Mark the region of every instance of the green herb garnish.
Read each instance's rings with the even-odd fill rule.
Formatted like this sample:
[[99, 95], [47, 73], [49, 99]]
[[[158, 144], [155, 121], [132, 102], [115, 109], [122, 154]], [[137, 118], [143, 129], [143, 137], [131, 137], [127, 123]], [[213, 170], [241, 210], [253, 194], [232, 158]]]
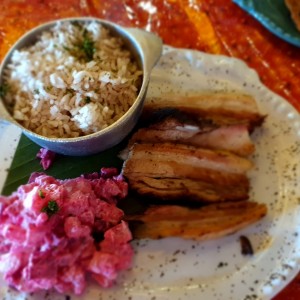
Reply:
[[84, 102], [85, 100], [85, 104], [87, 104], [91, 102], [91, 98], [87, 96], [86, 98], [85, 96]]
[[56, 201], [54, 200], [50, 200], [47, 205], [43, 208], [42, 208], [41, 212], [45, 212], [48, 216], [49, 217], [50, 217], [59, 211], [59, 207]]
[[0, 86], [0, 97], [5, 97], [10, 88], [7, 84], [4, 84]]
[[84, 30], [83, 35], [83, 42], [81, 48], [85, 55], [88, 61], [92, 60], [93, 58], [94, 53], [96, 50], [96, 48], [94, 46], [94, 42], [88, 35], [88, 31], [86, 30]]
[[71, 49], [69, 47], [62, 45], [64, 46], [62, 46], [64, 50], [71, 52]]
[[39, 94], [40, 93], [38, 89], [34, 89], [34, 93], [37, 94]]
[[45, 198], [45, 195], [42, 190], [39, 190], [38, 193], [40, 197], [41, 198]]
[[[65, 45], [62, 46], [62, 48], [70, 53], [70, 54], [78, 59], [86, 59], [84, 60], [89, 61], [93, 60], [94, 53], [96, 52], [95, 43], [91, 37], [90, 38], [89, 32], [85, 29], [82, 34], [82, 38], [76, 44], [72, 45], [69, 47]], [[82, 28], [80, 24], [77, 24], [73, 22], [73, 25], [77, 26], [81, 29]]]

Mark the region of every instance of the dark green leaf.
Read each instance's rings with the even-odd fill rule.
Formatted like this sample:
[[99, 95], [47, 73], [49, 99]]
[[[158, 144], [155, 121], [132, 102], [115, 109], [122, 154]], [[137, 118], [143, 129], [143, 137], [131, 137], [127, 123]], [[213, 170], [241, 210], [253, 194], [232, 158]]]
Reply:
[[110, 149], [94, 155], [82, 157], [75, 157], [58, 155], [52, 166], [46, 171], [44, 171], [39, 163], [39, 161], [36, 157], [37, 152], [39, 151], [40, 147], [27, 138], [26, 136], [22, 135], [11, 166], [9, 170], [5, 185], [2, 193], [6, 195], [10, 194], [17, 189], [20, 185], [28, 182], [29, 177], [32, 172], [42, 172], [60, 179], [72, 178], [77, 177], [84, 173], [88, 173], [98, 171], [103, 167], [116, 167], [120, 170], [122, 162], [117, 156], [120, 151], [126, 146], [126, 141]]
[[[54, 163], [48, 170], [44, 171], [39, 163], [39, 161], [36, 157], [37, 152], [39, 151], [40, 147], [27, 138], [25, 135], [22, 135], [6, 180], [2, 194], [5, 195], [9, 195], [16, 190], [21, 185], [27, 183], [31, 173], [34, 172], [42, 172], [60, 179], [74, 178], [86, 173], [97, 172], [103, 167], [117, 167], [120, 171], [123, 163], [118, 157], [119, 152], [124, 149], [127, 143], [127, 140], [110, 149], [94, 155], [82, 157], [75, 157], [58, 155]], [[125, 199], [118, 204], [124, 210], [126, 214], [136, 213], [145, 209], [145, 201], [136, 196], [131, 194]]]

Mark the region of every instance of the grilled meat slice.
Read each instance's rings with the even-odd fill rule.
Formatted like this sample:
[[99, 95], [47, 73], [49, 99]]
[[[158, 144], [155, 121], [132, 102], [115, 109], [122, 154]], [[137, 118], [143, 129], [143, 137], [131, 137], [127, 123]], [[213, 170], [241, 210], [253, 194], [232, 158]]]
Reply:
[[[180, 178], [154, 178], [145, 176], [139, 177], [141, 176], [132, 177], [130, 182], [131, 188], [137, 191], [141, 195], [159, 198], [165, 200], [184, 200], [212, 202], [224, 201], [229, 199], [237, 201], [238, 200], [244, 200], [248, 198], [249, 183], [247, 177], [242, 175], [235, 175], [233, 176], [220, 176], [217, 180], [219, 182], [207, 182], [205, 181]], [[235, 182], [235, 186], [233, 186], [233, 182]], [[229, 186], [225, 183], [229, 183]]]
[[158, 98], [147, 98], [144, 107], [144, 118], [151, 117], [153, 112], [163, 108], [177, 109], [196, 118], [207, 118], [211, 120], [216, 124], [220, 125], [241, 124], [246, 124], [251, 131], [256, 126], [261, 125], [264, 119], [264, 116], [260, 114], [256, 102], [254, 98], [248, 95], [233, 93], [213, 93], [209, 94], [203, 94], [187, 96], [186, 97], [173, 95], [168, 95]]
[[166, 129], [160, 129], [159, 123], [154, 126], [150, 126], [149, 128], [141, 128], [133, 135], [129, 142], [129, 147], [135, 143], [157, 143], [172, 142], [212, 149], [226, 150], [241, 156], [248, 156], [254, 153], [255, 148], [250, 138], [248, 129], [246, 125], [231, 125], [208, 129], [208, 127], [202, 129], [196, 125], [182, 124]]
[[137, 144], [133, 145], [129, 153], [129, 157], [123, 166], [123, 174], [128, 180], [131, 188], [141, 194], [166, 199], [177, 199], [199, 201], [214, 201], [239, 200], [248, 199], [249, 181], [245, 173], [252, 167], [252, 163], [246, 159], [224, 151], [215, 151], [179, 144], [166, 144]]
[[218, 238], [235, 232], [251, 224], [256, 222], [265, 216], [267, 212], [267, 208], [265, 204], [260, 204], [248, 201], [230, 202], [208, 205], [198, 208], [190, 208], [173, 205], [165, 205], [153, 206], [149, 208], [141, 215], [129, 215], [125, 216], [133, 233], [134, 238], [140, 239], [145, 238], [157, 239], [167, 237], [180, 237], [188, 239], [204, 240]]
[[[185, 175], [185, 172], [189, 172], [188, 173], [186, 178], [193, 178], [194, 176], [198, 177], [197, 172], [199, 168], [229, 173], [245, 174], [248, 171], [253, 167], [253, 163], [247, 159], [238, 156], [226, 151], [213, 151], [208, 149], [198, 148], [191, 146], [179, 144], [161, 143], [155, 144], [135, 144], [131, 149], [129, 160], [132, 159], [142, 160], [147, 159], [154, 162], [156, 161], [161, 163], [166, 162], [173, 162], [178, 164], [179, 170], [173, 170], [179, 172], [174, 174], [175, 177]], [[153, 173], [160, 172], [160, 166], [154, 169], [152, 171]], [[127, 161], [125, 165], [127, 165]]]

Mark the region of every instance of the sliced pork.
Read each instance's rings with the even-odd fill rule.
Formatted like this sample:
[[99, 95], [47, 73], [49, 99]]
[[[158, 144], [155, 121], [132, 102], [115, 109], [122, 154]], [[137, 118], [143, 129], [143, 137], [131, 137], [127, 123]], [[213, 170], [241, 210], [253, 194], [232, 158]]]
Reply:
[[157, 143], [172, 142], [195, 146], [204, 148], [230, 151], [238, 155], [246, 157], [254, 153], [255, 148], [253, 143], [250, 138], [248, 129], [246, 125], [231, 125], [208, 129], [204, 130], [194, 125], [182, 125], [173, 128], [162, 130], [155, 127], [141, 128], [133, 135], [129, 143], [129, 146], [135, 143]]
[[157, 239], [167, 237], [180, 237], [188, 239], [204, 240], [218, 238], [232, 233], [258, 221], [266, 215], [267, 211], [266, 205], [248, 201], [230, 202], [208, 205], [198, 208], [190, 208], [174, 205], [164, 205], [152, 206], [145, 211], [142, 215], [127, 215], [126, 218], [129, 223], [130, 228], [133, 234], [134, 238], [146, 238]]
[[147, 98], [145, 103], [144, 114], [145, 117], [150, 116], [155, 111], [162, 108], [174, 108], [191, 115], [195, 118], [208, 118], [214, 121], [214, 123], [219, 125], [240, 124], [246, 124], [251, 129], [262, 124], [264, 116], [260, 114], [257, 104], [254, 98], [249, 95], [246, 95], [234, 93], [212, 93], [208, 94], [203, 94], [187, 96], [166, 95], [158, 98]]
[[199, 201], [211, 201], [242, 200], [248, 198], [249, 183], [246, 172], [252, 168], [252, 163], [246, 159], [225, 151], [215, 151], [178, 144], [173, 144], [165, 143], [163, 144], [136, 144], [132, 146], [129, 156], [123, 167], [123, 175], [128, 179], [131, 189], [135, 190], [140, 194], [161, 198], [165, 200], [172, 199]]

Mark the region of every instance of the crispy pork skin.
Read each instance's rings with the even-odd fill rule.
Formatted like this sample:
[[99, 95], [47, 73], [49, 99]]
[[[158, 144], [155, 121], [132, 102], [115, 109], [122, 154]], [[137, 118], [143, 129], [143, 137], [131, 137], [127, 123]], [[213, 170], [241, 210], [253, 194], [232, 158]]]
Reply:
[[241, 200], [248, 199], [249, 181], [245, 173], [252, 168], [252, 163], [246, 159], [225, 151], [215, 151], [179, 144], [173, 144], [166, 143], [162, 144], [134, 144], [131, 149], [128, 157], [123, 166], [123, 174], [128, 180], [131, 188], [141, 194], [166, 199], [175, 199], [199, 201], [212, 201]]
[[174, 205], [152, 206], [145, 211], [143, 215], [128, 215], [124, 218], [128, 221], [134, 237], [139, 239], [144, 238], [157, 239], [167, 237], [180, 237], [188, 239], [203, 240], [218, 238], [232, 233], [258, 221], [266, 215], [267, 211], [266, 205], [248, 201], [230, 202], [207, 205], [199, 208], [190, 208]]
[[174, 108], [198, 118], [208, 118], [214, 121], [215, 124], [223, 125], [234, 124], [245, 124], [251, 128], [261, 125], [264, 119], [264, 116], [260, 114], [255, 99], [249, 95], [246, 95], [234, 93], [211, 93], [209, 94], [202, 94], [187, 96], [165, 95], [158, 98], [147, 98], [145, 103], [144, 112], [145, 117], [150, 115], [154, 111], [164, 108]]

